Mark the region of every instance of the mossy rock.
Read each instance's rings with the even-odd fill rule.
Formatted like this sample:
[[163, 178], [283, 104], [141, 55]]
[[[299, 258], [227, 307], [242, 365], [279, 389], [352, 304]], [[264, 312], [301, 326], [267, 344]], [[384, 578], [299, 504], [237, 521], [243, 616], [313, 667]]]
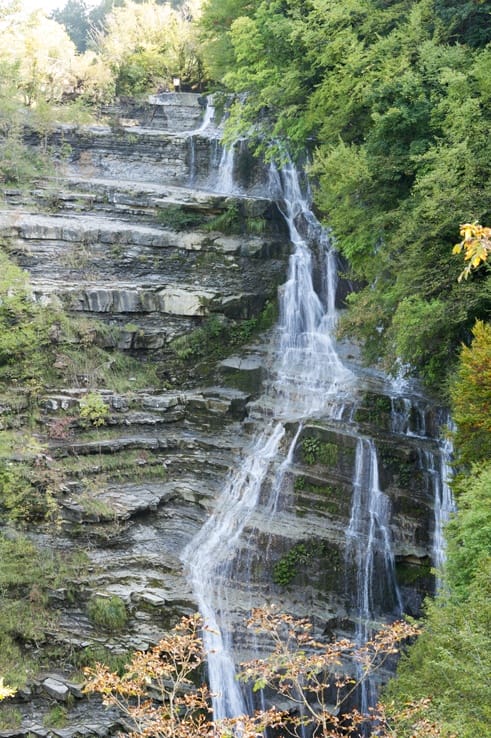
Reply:
[[332, 431], [321, 426], [306, 426], [297, 445], [296, 452], [297, 461], [308, 467], [314, 467], [321, 476], [320, 469], [326, 470], [330, 476], [333, 471], [335, 475], [351, 480], [353, 475], [355, 457], [356, 441], [353, 437]]
[[356, 411], [354, 418], [356, 422], [373, 425], [379, 430], [390, 430], [391, 425], [392, 403], [390, 397], [383, 395], [367, 392]]

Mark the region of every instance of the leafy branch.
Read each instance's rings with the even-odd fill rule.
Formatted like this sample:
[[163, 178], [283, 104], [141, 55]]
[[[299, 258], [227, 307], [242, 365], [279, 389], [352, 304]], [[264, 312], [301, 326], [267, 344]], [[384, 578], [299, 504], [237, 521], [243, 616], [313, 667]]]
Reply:
[[466, 266], [459, 276], [458, 281], [468, 278], [471, 272], [486, 263], [491, 252], [491, 228], [482, 226], [477, 222], [472, 224], [466, 223], [460, 226], [460, 234], [464, 239], [454, 246], [452, 253], [459, 254], [463, 252], [465, 261], [468, 262]]

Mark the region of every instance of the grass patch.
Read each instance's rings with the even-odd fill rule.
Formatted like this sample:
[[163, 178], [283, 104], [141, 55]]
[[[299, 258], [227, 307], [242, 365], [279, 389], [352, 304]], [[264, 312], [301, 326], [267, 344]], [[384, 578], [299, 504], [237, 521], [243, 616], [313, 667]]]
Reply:
[[68, 722], [68, 712], [67, 708], [61, 705], [56, 705], [44, 716], [43, 721], [43, 725], [47, 728], [63, 728], [67, 726]]
[[94, 667], [97, 663], [101, 663], [107, 666], [111, 672], [114, 672], [121, 676], [123, 675], [126, 666], [131, 659], [131, 652], [117, 653], [101, 645], [93, 645], [84, 648], [73, 656], [73, 662], [76, 668], [81, 669], [88, 667]]
[[12, 705], [2, 704], [0, 707], [0, 730], [5, 731], [15, 730], [19, 729], [22, 723], [22, 715], [19, 709]]
[[60, 587], [70, 588], [71, 582], [78, 577], [86, 562], [84, 557], [69, 557], [46, 550], [39, 549], [25, 536], [11, 532], [8, 536], [0, 535], [0, 672], [9, 685], [16, 687], [25, 683], [26, 679], [35, 673], [37, 666], [35, 660], [29, 657], [25, 647], [34, 645], [38, 646], [46, 640], [46, 633], [56, 628], [57, 614], [49, 605], [49, 592]]
[[182, 231], [198, 229], [206, 224], [206, 216], [202, 213], [191, 210], [187, 210], [183, 207], [177, 205], [159, 209], [157, 213], [158, 222], [162, 225], [176, 231]]
[[89, 601], [87, 609], [88, 615], [94, 625], [105, 630], [116, 631], [120, 631], [127, 624], [128, 615], [125, 604], [121, 598], [115, 595], [107, 597], [96, 595]]

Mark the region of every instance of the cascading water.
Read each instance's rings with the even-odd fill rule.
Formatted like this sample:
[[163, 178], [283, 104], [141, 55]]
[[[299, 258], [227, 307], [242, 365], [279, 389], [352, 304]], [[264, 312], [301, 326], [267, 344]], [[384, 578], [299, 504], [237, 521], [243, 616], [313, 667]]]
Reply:
[[[433, 497], [434, 515], [432, 556], [432, 563], [437, 572], [441, 571], [445, 561], [445, 547], [444, 528], [450, 517], [456, 508], [449, 482], [452, 477], [451, 460], [453, 449], [451, 440], [448, 436], [439, 441], [437, 452], [430, 448], [419, 448], [420, 466], [428, 481], [428, 492]], [[391, 416], [393, 432], [420, 439], [427, 439], [427, 429], [425, 408], [407, 398], [399, 397], [391, 399], [392, 411]], [[449, 418], [446, 414], [439, 422], [439, 427], [448, 428], [451, 424]]]
[[[293, 453], [292, 443], [284, 463], [280, 463], [281, 441], [285, 433], [284, 423], [324, 414], [334, 417], [338, 416], [354, 380], [352, 373], [344, 367], [337, 354], [331, 332], [335, 323], [335, 270], [322, 281], [334, 292], [321, 298], [315, 292], [313, 280], [313, 260], [310, 247], [315, 240], [323, 249], [330, 249], [330, 244], [302, 194], [296, 169], [289, 165], [281, 172], [273, 171], [274, 186], [281, 197], [294, 249], [290, 261], [288, 278], [280, 293], [279, 339], [273, 362], [271, 390], [273, 420], [261, 431], [239, 470], [230, 480], [217, 502], [215, 511], [185, 550], [182, 557], [188, 571], [191, 584], [206, 626], [204, 636], [215, 719], [243, 714], [245, 707], [236, 679], [227, 622], [226, 601], [223, 585], [230, 571], [239, 538], [259, 501], [259, 493], [266, 476], [277, 470], [277, 483], [271, 485], [272, 496], [266, 504], [273, 511], [277, 505], [278, 490]], [[323, 253], [322, 258], [329, 269], [333, 269], [334, 261]]]
[[[375, 444], [371, 439], [359, 438], [357, 442], [354, 479], [353, 480], [353, 497], [351, 517], [347, 531], [347, 550], [350, 559], [354, 561], [357, 580], [356, 595], [356, 605], [359, 617], [364, 623], [373, 620], [383, 612], [392, 609], [400, 615], [402, 607], [399, 591], [396, 583], [394, 557], [390, 527], [390, 502], [387, 496], [380, 490], [377, 454]], [[393, 605], [389, 607], [391, 600]]]
[[208, 658], [208, 672], [215, 719], [238, 716], [245, 713], [245, 704], [235, 676], [235, 667], [229, 641], [230, 634], [227, 627], [227, 613], [223, 607], [223, 603], [217, 602], [216, 594], [220, 579], [226, 578], [235, 552], [238, 540], [250, 516], [257, 504], [261, 487], [271, 462], [275, 457], [285, 430], [280, 422], [266, 428], [258, 438], [237, 474], [231, 478], [217, 502], [216, 510], [183, 553], [183, 559], [190, 573], [190, 579], [197, 602], [206, 627], [203, 633], [203, 639]]
[[[232, 576], [236, 581], [246, 573], [252, 560], [254, 516], [259, 507], [269, 519], [281, 510], [283, 490], [303, 422], [316, 417], [328, 422], [353, 422], [354, 397], [359, 388], [359, 379], [341, 362], [333, 337], [337, 319], [335, 304], [337, 281], [335, 254], [331, 247], [328, 234], [318, 223], [302, 193], [296, 168], [289, 165], [279, 171], [272, 167], [270, 186], [287, 223], [293, 248], [286, 282], [279, 290], [280, 319], [277, 327], [266, 394], [251, 406], [249, 418], [259, 427], [254, 441], [236, 473], [232, 475], [216, 503], [215, 511], [184, 551], [182, 557], [197, 602], [205, 622], [204, 636], [215, 719], [239, 716], [246, 711], [246, 703], [235, 676], [234, 642], [232, 638], [234, 606], [229, 603]], [[401, 597], [396, 583], [394, 557], [390, 526], [390, 501], [380, 488], [376, 445], [365, 435], [357, 443], [351, 515], [346, 535], [346, 569], [354, 572], [355, 583], [351, 614], [356, 624], [356, 639], [361, 643], [370, 636], [377, 620], [402, 613]], [[403, 400], [394, 404], [392, 432], [413, 437], [426, 432], [424, 413], [411, 417], [411, 404]], [[223, 150], [219, 176], [212, 185], [215, 191], [233, 192], [233, 148]], [[361, 707], [364, 711], [375, 702], [375, 684], [367, 679], [361, 689]], [[285, 447], [288, 424], [298, 425], [294, 439]]]
[[[371, 636], [374, 622], [384, 613], [393, 611], [394, 615], [402, 613], [401, 599], [395, 576], [395, 564], [390, 527], [390, 502], [387, 496], [380, 491], [377, 454], [375, 445], [371, 439], [359, 438], [357, 442], [353, 488], [353, 496], [350, 521], [347, 531], [346, 564], [355, 574], [354, 600], [353, 607], [356, 620], [355, 642], [362, 644]], [[376, 691], [372, 679], [365, 679], [361, 684], [360, 707], [363, 714], [376, 703]]]
[[434, 499], [434, 524], [433, 547], [433, 563], [437, 572], [441, 571], [446, 558], [445, 549], [444, 528], [451, 515], [455, 512], [456, 508], [449, 482], [452, 476], [452, 472], [450, 464], [453, 448], [450, 438], [446, 438], [441, 442], [440, 449], [440, 467], [434, 477], [434, 486], [435, 490]]
[[213, 188], [216, 192], [222, 193], [233, 194], [236, 190], [234, 179], [235, 143], [231, 147], [223, 146], [220, 161], [218, 167], [218, 177]]
[[[198, 165], [196, 153], [197, 140], [204, 134], [211, 135], [218, 142], [219, 131], [214, 124], [215, 108], [213, 104], [213, 95], [206, 96], [206, 107], [205, 107], [202, 121], [199, 127], [188, 132], [187, 136], [189, 155], [189, 168], [188, 185], [192, 186], [195, 184], [198, 172]], [[214, 162], [212, 161], [212, 167]]]

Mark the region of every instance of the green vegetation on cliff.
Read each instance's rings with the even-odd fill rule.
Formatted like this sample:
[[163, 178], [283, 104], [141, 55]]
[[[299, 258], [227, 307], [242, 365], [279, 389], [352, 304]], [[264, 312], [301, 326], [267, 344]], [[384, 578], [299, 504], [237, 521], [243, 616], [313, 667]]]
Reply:
[[481, 271], [468, 284], [456, 284], [462, 263], [450, 253], [461, 223], [476, 220], [486, 223], [491, 219], [490, 142], [488, 132], [491, 121], [490, 92], [491, 63], [489, 21], [491, 2], [454, 4], [429, 0], [389, 2], [373, 0], [296, 0], [247, 3], [226, 14], [221, 2], [210, 0], [204, 7], [205, 60], [210, 56], [209, 70], [213, 74], [227, 64], [224, 85], [241, 95], [233, 107], [229, 124], [229, 137], [247, 129], [264, 151], [280, 137], [297, 153], [309, 145], [312, 150], [311, 170], [317, 181], [316, 204], [335, 234], [339, 251], [349, 259], [351, 276], [366, 286], [349, 297], [350, 310], [344, 322], [344, 331], [362, 338], [368, 360], [383, 358], [387, 366], [397, 369], [401, 362], [417, 370], [432, 386], [438, 386], [456, 361], [460, 341], [469, 342], [474, 321], [489, 314], [491, 301], [489, 273]]
[[340, 330], [362, 340], [367, 360], [380, 360], [395, 371], [402, 365], [422, 376], [428, 385], [445, 393], [450, 388], [457, 429], [455, 441], [459, 472], [454, 488], [460, 510], [447, 529], [448, 557], [440, 595], [428, 605], [426, 630], [403, 663], [389, 690], [398, 738], [414, 735], [416, 715], [405, 721], [403, 704], [423, 698], [423, 717], [444, 735], [465, 738], [487, 734], [491, 716], [489, 696], [491, 666], [489, 565], [491, 560], [490, 515], [491, 468], [489, 464], [491, 339], [488, 322], [491, 303], [491, 276], [486, 263], [459, 284], [462, 261], [451, 253], [462, 223], [491, 222], [490, 137], [491, 103], [491, 2], [344, 0], [253, 0], [226, 11], [220, 0], [207, 0], [203, 16], [205, 55], [210, 73], [239, 95], [230, 113], [228, 137], [247, 131], [261, 150], [276, 155], [278, 137], [297, 154], [310, 147], [317, 208], [333, 230], [339, 250], [349, 261], [349, 274], [360, 286], [348, 299], [349, 309]]
[[487, 735], [491, 718], [491, 586], [491, 463], [489, 459], [491, 374], [491, 330], [479, 322], [474, 331], [474, 339], [471, 347], [463, 347], [452, 390], [454, 416], [458, 424], [455, 436], [456, 456], [462, 466], [453, 487], [459, 509], [446, 528], [447, 558], [440, 591], [435, 600], [427, 604], [426, 625], [424, 632], [400, 664], [397, 678], [391, 682], [385, 700], [393, 700], [391, 708], [399, 729], [398, 738], [412, 735], [397, 718], [407, 700], [429, 699], [424, 708], [425, 716], [439, 725], [443, 735], [464, 738]]

